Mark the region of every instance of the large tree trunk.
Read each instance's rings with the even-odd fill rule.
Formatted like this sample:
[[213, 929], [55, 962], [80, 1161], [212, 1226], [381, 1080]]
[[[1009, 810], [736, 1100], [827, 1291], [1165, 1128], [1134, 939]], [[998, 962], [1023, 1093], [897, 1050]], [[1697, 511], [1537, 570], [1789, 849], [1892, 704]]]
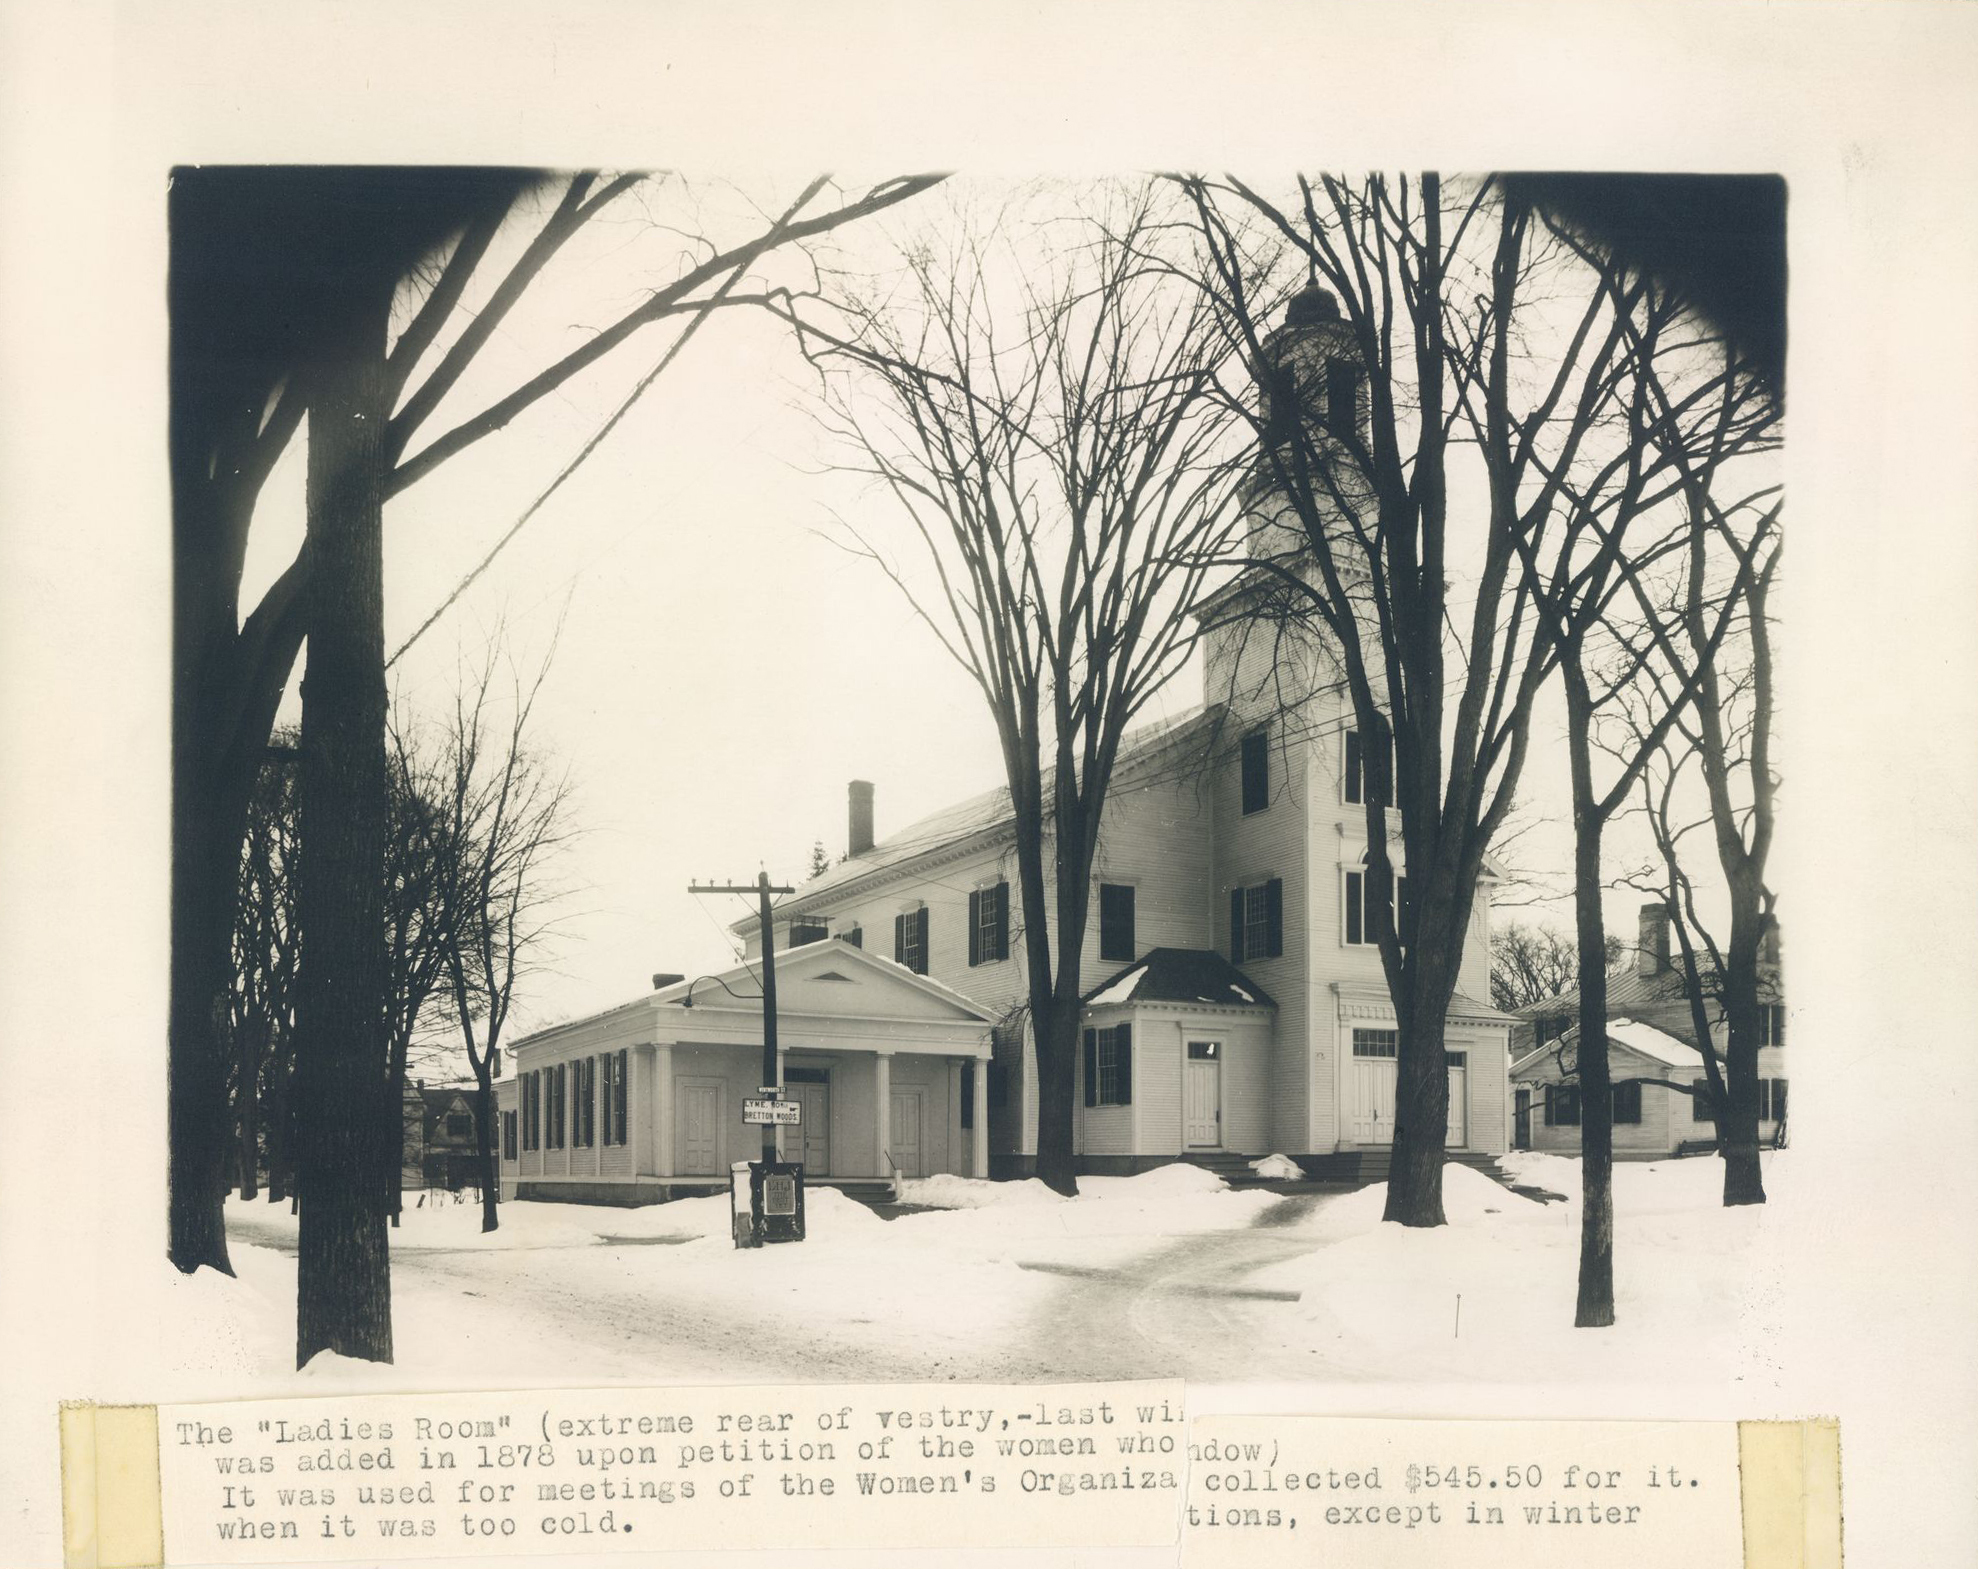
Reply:
[[1578, 1040], [1575, 1057], [1581, 1109], [1582, 1182], [1582, 1222], [1575, 1327], [1607, 1327], [1614, 1323], [1612, 1170], [1613, 1166], [1613, 1107], [1607, 1031], [1606, 942], [1601, 899], [1604, 816], [1595, 801], [1591, 759], [1593, 704], [1576, 637], [1563, 652], [1562, 673], [1566, 696], [1575, 841], [1575, 904], [1579, 992]]
[[297, 1057], [302, 1099], [297, 1339], [298, 1366], [322, 1349], [383, 1362], [392, 1357], [388, 1238], [389, 1172], [399, 1140], [399, 1109], [389, 1103], [383, 884], [387, 824], [386, 713], [382, 597], [382, 439], [386, 408], [385, 353], [390, 284], [359, 280], [341, 331], [331, 334], [310, 414], [307, 492], [311, 575], [301, 748], [301, 872], [297, 913], [301, 942]]
[[1075, 1128], [1080, 1009], [1075, 997], [1068, 1006], [1053, 996], [1041, 1008], [1033, 1004], [1033, 1024], [1038, 1082], [1038, 1136], [1037, 1177], [1054, 1191], [1068, 1196], [1077, 1194]]
[[483, 1217], [482, 1228], [484, 1233], [498, 1230], [499, 1169], [496, 1153], [495, 1128], [497, 1113], [490, 1062], [474, 1064], [478, 1087], [476, 1099], [477, 1150], [481, 1175]]
[[1721, 1002], [1726, 1022], [1725, 1075], [1730, 1105], [1720, 1109], [1718, 1126], [1723, 1169], [1723, 1203], [1728, 1206], [1766, 1203], [1759, 1152], [1758, 1055], [1762, 1032], [1757, 974], [1761, 923], [1755, 915], [1736, 908], [1740, 893], [1734, 888], [1731, 937], [1725, 952]]
[[240, 1194], [243, 1199], [250, 1200], [256, 1197], [259, 1160], [259, 1105], [258, 1084], [262, 1054], [259, 1043], [266, 1029], [259, 1021], [250, 1019], [237, 1028], [238, 1062]]
[[212, 840], [218, 830], [209, 804], [175, 800], [171, 980], [168, 1031], [168, 1183], [169, 1255], [176, 1268], [189, 1273], [204, 1265], [232, 1274], [225, 1238], [223, 1165], [228, 1142], [225, 1075], [216, 1026], [227, 997], [231, 962], [232, 905], [215, 884], [230, 883], [235, 869], [228, 858], [224, 878], [214, 876]]
[[[1398, 1030], [1396, 1108], [1387, 1199], [1382, 1220], [1417, 1227], [1443, 1226], [1442, 1169], [1445, 1162], [1448, 1114], [1446, 1021], [1461, 952], [1461, 926], [1452, 950], [1447, 940], [1433, 945], [1420, 937], [1394, 996]], [[1422, 932], [1430, 930], [1430, 910], [1422, 911]]]

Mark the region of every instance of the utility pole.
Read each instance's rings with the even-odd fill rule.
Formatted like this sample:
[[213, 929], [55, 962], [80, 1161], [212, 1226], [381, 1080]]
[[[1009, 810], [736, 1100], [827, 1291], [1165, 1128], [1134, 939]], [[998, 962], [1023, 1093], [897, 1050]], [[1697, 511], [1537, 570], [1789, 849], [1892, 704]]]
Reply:
[[[793, 886], [772, 885], [765, 869], [753, 885], [690, 885], [690, 892], [747, 895], [752, 893], [758, 895], [761, 944], [763, 1009], [763, 1061], [761, 1085], [765, 1089], [774, 1086], [780, 1099], [782, 1087], [778, 1068], [777, 1015], [771, 896], [796, 892]], [[776, 1159], [776, 1127], [766, 1123], [762, 1130], [762, 1160], [769, 1163]]]

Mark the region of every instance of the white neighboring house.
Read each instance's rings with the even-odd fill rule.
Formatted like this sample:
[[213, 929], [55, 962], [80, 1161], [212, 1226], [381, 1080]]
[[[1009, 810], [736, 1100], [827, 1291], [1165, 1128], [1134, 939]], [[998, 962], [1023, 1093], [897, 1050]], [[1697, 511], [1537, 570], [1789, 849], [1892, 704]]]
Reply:
[[[1677, 1153], [1686, 1145], [1714, 1144], [1716, 1133], [1705, 1095], [1696, 1092], [1707, 1082], [1701, 1052], [1687, 1041], [1639, 1020], [1620, 1018], [1608, 1020], [1610, 1076], [1615, 1083], [1613, 1137], [1615, 1158], [1653, 1159]], [[1528, 1051], [1512, 1064], [1518, 1147], [1563, 1154], [1579, 1154], [1581, 1114], [1579, 1090], [1573, 1080], [1578, 1029], [1572, 1026], [1561, 1036]], [[1769, 1144], [1785, 1117], [1787, 1093], [1782, 1046], [1765, 1046], [1759, 1053], [1760, 1140]]]
[[[1660, 1079], [1692, 1087], [1706, 1079], [1701, 1053], [1693, 1043], [1695, 1027], [1684, 967], [1672, 958], [1670, 916], [1663, 903], [1650, 901], [1639, 909], [1637, 946], [1605, 977], [1613, 1078]], [[1580, 1119], [1578, 1091], [1572, 1084], [1578, 991], [1573, 989], [1520, 1009], [1513, 1035], [1513, 1147], [1577, 1154]], [[1616, 1089], [1615, 1155], [1652, 1158], [1680, 1151], [1684, 1145], [1715, 1144], [1716, 1129], [1702, 1098], [1647, 1081], [1636, 1090]], [[1762, 1034], [1758, 1062], [1761, 1142], [1777, 1138], [1787, 1113], [1785, 1039], [1787, 1019], [1777, 927], [1760, 954], [1759, 982]], [[1719, 1001], [1706, 995], [1705, 1012], [1715, 1050], [1722, 1053], [1728, 1041]], [[1706, 991], [1713, 985], [1713, 972], [1703, 978]]]

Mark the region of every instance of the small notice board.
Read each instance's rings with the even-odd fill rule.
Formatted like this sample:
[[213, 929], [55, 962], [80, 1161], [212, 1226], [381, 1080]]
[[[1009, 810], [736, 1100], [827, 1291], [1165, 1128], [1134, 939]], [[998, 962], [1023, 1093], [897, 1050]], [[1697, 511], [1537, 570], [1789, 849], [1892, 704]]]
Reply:
[[801, 1120], [801, 1104], [794, 1101], [744, 1098], [742, 1122], [747, 1125], [799, 1125]]

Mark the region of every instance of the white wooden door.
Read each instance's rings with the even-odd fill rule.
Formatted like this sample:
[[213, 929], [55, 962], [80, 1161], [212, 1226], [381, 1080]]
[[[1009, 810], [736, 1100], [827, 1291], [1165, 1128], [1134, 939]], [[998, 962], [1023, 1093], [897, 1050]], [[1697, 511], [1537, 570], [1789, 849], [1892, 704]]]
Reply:
[[786, 1150], [794, 1143], [796, 1157], [803, 1162], [807, 1176], [829, 1175], [830, 1157], [830, 1091], [828, 1082], [791, 1084], [786, 1093], [802, 1108], [797, 1140], [786, 1140]]
[[922, 1096], [920, 1090], [892, 1090], [890, 1097], [890, 1152], [894, 1163], [905, 1176], [918, 1177], [926, 1174], [922, 1166], [921, 1135]]
[[1460, 1148], [1467, 1144], [1467, 1052], [1462, 1052], [1446, 1052], [1448, 1088], [1448, 1103], [1445, 1145], [1449, 1148]]
[[1184, 1066], [1183, 1102], [1184, 1146], [1191, 1149], [1214, 1149], [1222, 1146], [1220, 1121], [1221, 1042], [1189, 1041]]
[[680, 1091], [682, 1116], [680, 1145], [682, 1174], [705, 1175], [719, 1174], [721, 1169], [720, 1086], [716, 1084], [689, 1080], [681, 1082]]
[[1352, 1032], [1351, 1091], [1351, 1131], [1354, 1142], [1365, 1145], [1392, 1144], [1395, 1105], [1398, 1035], [1393, 1029], [1355, 1028]]

